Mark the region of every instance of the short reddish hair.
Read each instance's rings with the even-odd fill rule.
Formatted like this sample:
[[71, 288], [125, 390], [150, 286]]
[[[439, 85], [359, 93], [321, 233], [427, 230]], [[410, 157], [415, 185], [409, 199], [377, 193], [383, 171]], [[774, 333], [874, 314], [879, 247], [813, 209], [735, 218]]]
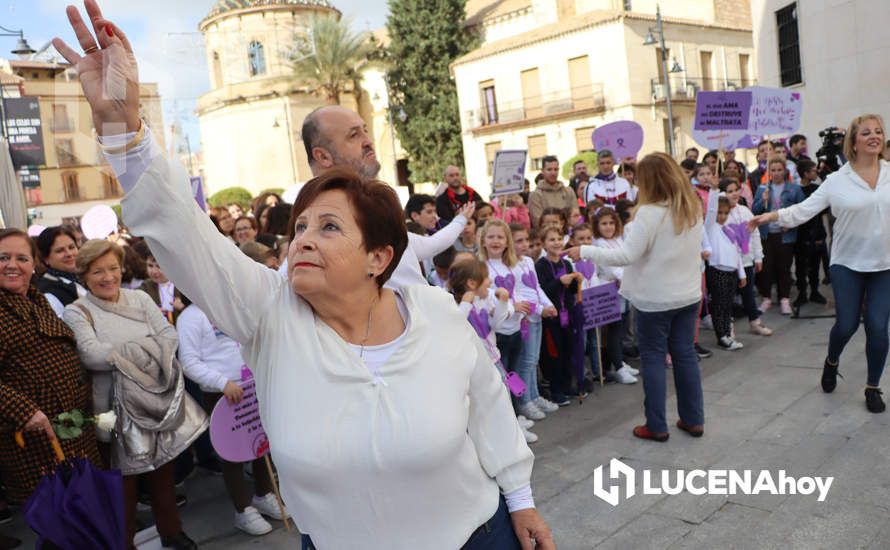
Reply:
[[394, 254], [392, 260], [385, 270], [375, 278], [380, 288], [388, 281], [399, 262], [408, 244], [408, 238], [403, 209], [395, 192], [391, 187], [380, 181], [365, 181], [352, 169], [338, 167], [327, 171], [304, 185], [292, 207], [288, 230], [289, 240], [293, 240], [296, 220], [324, 192], [338, 190], [344, 192], [354, 212], [355, 220], [361, 232], [365, 250], [370, 251], [392, 246]]

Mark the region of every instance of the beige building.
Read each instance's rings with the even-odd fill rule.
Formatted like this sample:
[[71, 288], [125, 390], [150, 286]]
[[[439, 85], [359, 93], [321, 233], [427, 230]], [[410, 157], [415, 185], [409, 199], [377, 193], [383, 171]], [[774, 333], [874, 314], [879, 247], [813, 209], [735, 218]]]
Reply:
[[[314, 109], [325, 104], [325, 100], [294, 80], [287, 59], [296, 37], [305, 37], [312, 16], [316, 14], [340, 14], [328, 0], [220, 0], [198, 26], [205, 39], [211, 90], [200, 98], [198, 104], [206, 192], [210, 195], [226, 187], [241, 186], [256, 194], [267, 188], [285, 188], [312, 178], [300, 133], [304, 117]], [[368, 125], [382, 165], [381, 178], [389, 182], [396, 181], [395, 167], [398, 148], [387, 122], [388, 97], [382, 71], [372, 67], [364, 71], [360, 90], [351, 89], [341, 96], [341, 104], [360, 113]]]
[[840, 0], [832, 2], [777, 0], [752, 0], [752, 11], [754, 39], [758, 45], [757, 62], [761, 85], [793, 88], [801, 93], [803, 106], [800, 132], [808, 137], [810, 156], [814, 155], [820, 144], [819, 131], [830, 126], [845, 128], [855, 116], [865, 113], [876, 113], [890, 117], [890, 72], [887, 68], [887, 60], [890, 53], [890, 34], [884, 31], [890, 24], [890, 5], [882, 0]]
[[[467, 25], [484, 36], [482, 46], [452, 63], [459, 98], [466, 169], [469, 183], [484, 192], [489, 188], [494, 153], [500, 149], [529, 149], [528, 179], [540, 169], [542, 156], [554, 154], [564, 161], [581, 151], [592, 150], [591, 135], [594, 129], [611, 121], [634, 120], [645, 129], [642, 153], [667, 150], [668, 130], [660, 48], [642, 45], [651, 27], [655, 26], [656, 0], [468, 0]], [[678, 64], [684, 70], [671, 74], [675, 151], [695, 145], [692, 135], [695, 100], [697, 91], [736, 89], [754, 84], [756, 79], [749, 0], [670, 0], [661, 3], [669, 67]]]
[[[121, 188], [106, 162], [97, 143], [91, 112], [74, 69], [49, 46], [27, 59], [0, 61], [4, 97], [36, 97], [38, 101], [45, 158], [45, 164], [29, 171], [31, 175], [39, 177], [39, 182], [26, 184], [26, 196], [33, 223], [47, 226], [56, 225], [69, 218], [78, 218], [90, 208], [98, 204], [118, 204], [122, 194]], [[142, 83], [140, 87], [140, 105], [143, 118], [156, 131], [155, 135], [163, 147], [164, 139], [162, 112], [157, 85]], [[14, 128], [6, 128], [6, 132], [14, 132]]]

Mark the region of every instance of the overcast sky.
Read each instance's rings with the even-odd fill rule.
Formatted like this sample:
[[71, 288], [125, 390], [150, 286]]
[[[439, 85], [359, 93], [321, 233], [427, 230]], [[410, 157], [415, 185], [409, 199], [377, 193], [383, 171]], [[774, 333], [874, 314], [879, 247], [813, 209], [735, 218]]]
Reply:
[[[178, 121], [190, 136], [192, 148], [197, 148], [199, 137], [197, 120], [193, 113], [197, 97], [209, 90], [209, 79], [203, 49], [203, 41], [196, 27], [217, 0], [98, 0], [105, 16], [120, 26], [127, 34], [133, 44], [140, 66], [140, 77], [143, 82], [158, 82], [164, 106], [164, 121], [166, 126]], [[65, 14], [65, 5], [72, 4], [82, 7], [82, 3], [69, 0], [0, 0], [0, 26], [15, 30], [23, 29], [26, 38], [34, 49], [39, 49], [56, 35], [72, 44], [76, 43]], [[347, 17], [352, 18], [355, 29], [372, 30], [384, 26], [388, 10], [386, 0], [333, 0], [335, 6]], [[16, 42], [15, 37], [8, 37], [0, 46], [0, 56], [8, 57]]]

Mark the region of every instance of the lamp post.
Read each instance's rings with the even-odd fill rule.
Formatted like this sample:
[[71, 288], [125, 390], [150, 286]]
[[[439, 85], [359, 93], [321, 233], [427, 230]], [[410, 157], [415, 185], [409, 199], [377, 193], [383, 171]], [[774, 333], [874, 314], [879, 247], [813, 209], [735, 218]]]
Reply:
[[[36, 53], [34, 49], [30, 47], [24, 36], [23, 30], [16, 30], [10, 29], [0, 26], [0, 37], [19, 37], [15, 49], [9, 52], [21, 58], [23, 58], [32, 54]], [[7, 137], [6, 121], [4, 101], [4, 85], [0, 82], [0, 118], [3, 118], [0, 122], [0, 132], [3, 138]]]
[[668, 56], [667, 49], [665, 44], [663, 22], [660, 10], [660, 5], [656, 4], [656, 26], [648, 28], [648, 33], [643, 44], [647, 46], [658, 44], [661, 51], [661, 55], [662, 73], [664, 77], [665, 92], [668, 121], [668, 146], [669, 154], [673, 157], [675, 153], [674, 146], [674, 134], [672, 100], [672, 94], [669, 74], [682, 72], [682, 69], [676, 59], [669, 72], [668, 67]]

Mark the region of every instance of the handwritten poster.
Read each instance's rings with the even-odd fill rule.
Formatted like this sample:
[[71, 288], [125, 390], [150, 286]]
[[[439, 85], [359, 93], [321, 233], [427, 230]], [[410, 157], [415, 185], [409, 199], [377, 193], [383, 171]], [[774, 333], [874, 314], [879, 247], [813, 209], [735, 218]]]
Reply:
[[255, 382], [252, 378], [239, 383], [244, 391], [241, 402], [237, 404], [231, 404], [224, 396], [218, 401], [211, 416], [210, 429], [211, 444], [222, 459], [232, 462], [243, 462], [250, 461], [263, 456], [269, 452], [269, 442], [261, 422], [255, 388]]
[[611, 282], [582, 290], [582, 309], [584, 320], [583, 328], [587, 330], [605, 325], [620, 320], [621, 316], [620, 299], [618, 292], [618, 286], [616, 282]]

